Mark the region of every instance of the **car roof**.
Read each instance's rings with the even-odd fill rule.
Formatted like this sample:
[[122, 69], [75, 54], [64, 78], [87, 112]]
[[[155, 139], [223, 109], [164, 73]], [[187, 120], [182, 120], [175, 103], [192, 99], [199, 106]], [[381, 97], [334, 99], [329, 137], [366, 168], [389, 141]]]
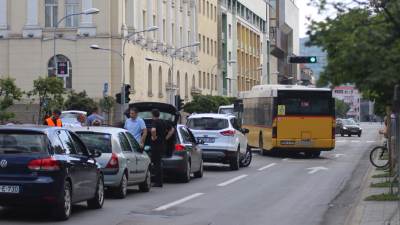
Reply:
[[86, 126], [82, 127], [72, 127], [69, 129], [75, 132], [93, 132], [111, 134], [117, 134], [121, 132], [126, 132], [127, 130], [121, 128], [113, 127], [95, 126]]
[[87, 115], [87, 112], [83, 111], [75, 110], [69, 110], [67, 111], [62, 111], [62, 114], [69, 114], [67, 113], [76, 114], [82, 114]]
[[189, 115], [189, 119], [194, 118], [201, 118], [208, 117], [220, 119], [228, 119], [233, 118], [236, 116], [229, 114], [225, 114], [209, 113], [202, 113], [200, 114], [194, 114], [190, 116]]
[[53, 127], [42, 125], [37, 125], [26, 124], [22, 125], [0, 125], [0, 131], [14, 130], [21, 131], [39, 132], [43, 133], [48, 132], [54, 130], [61, 129], [58, 127]]

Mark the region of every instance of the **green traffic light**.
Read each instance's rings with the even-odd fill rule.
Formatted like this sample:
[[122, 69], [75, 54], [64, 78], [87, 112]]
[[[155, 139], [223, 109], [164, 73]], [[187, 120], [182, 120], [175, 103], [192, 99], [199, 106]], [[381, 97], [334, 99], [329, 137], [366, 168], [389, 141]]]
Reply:
[[317, 58], [315, 57], [310, 57], [310, 63], [316, 63], [317, 62]]

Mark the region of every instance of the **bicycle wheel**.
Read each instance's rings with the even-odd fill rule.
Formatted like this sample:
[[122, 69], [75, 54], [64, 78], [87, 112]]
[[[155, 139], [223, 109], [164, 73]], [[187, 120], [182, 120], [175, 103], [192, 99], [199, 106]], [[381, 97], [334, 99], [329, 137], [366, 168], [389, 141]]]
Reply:
[[387, 148], [383, 146], [376, 146], [370, 153], [370, 160], [373, 166], [377, 167], [378, 168], [387, 168], [389, 165], [389, 152]]

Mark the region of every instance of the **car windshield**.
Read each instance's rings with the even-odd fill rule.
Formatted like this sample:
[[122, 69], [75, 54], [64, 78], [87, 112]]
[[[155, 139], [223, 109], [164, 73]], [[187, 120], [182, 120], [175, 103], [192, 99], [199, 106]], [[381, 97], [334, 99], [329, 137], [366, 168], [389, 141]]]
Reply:
[[0, 154], [9, 153], [43, 153], [47, 152], [47, 141], [46, 135], [42, 134], [32, 133], [14, 133], [10, 132], [8, 133], [0, 133]]
[[97, 150], [101, 151], [103, 153], [110, 153], [112, 152], [111, 141], [111, 136], [112, 135], [103, 133], [85, 132], [75, 132], [77, 133], [88, 148], [88, 149], [92, 151]]
[[342, 120], [342, 123], [345, 125], [356, 125], [356, 124], [354, 120]]
[[[165, 120], [174, 121], [175, 117], [175, 116], [169, 113], [161, 112], [160, 113], [160, 119]], [[139, 112], [138, 116], [142, 118], [143, 119], [152, 119], [152, 114], [153, 113], [145, 111], [147, 112]]]
[[219, 114], [233, 114], [234, 113], [234, 109], [232, 108], [220, 108], [219, 110]]
[[229, 124], [227, 119], [209, 118], [191, 118], [188, 123], [188, 127], [191, 129], [198, 130], [219, 130], [223, 129], [228, 128]]

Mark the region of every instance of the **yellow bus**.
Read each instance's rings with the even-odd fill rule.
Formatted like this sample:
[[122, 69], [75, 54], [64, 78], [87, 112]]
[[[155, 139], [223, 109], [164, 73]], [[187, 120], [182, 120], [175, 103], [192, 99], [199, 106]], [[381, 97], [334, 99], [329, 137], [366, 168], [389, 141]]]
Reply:
[[331, 90], [322, 88], [311, 88], [303, 86], [293, 85], [259, 85], [254, 87], [251, 91], [242, 92], [240, 97], [243, 101], [243, 127], [249, 129], [248, 140], [250, 146], [260, 148], [264, 156], [270, 151], [277, 151], [302, 152], [308, 157], [319, 157], [321, 151], [329, 151], [335, 148], [335, 108]]

